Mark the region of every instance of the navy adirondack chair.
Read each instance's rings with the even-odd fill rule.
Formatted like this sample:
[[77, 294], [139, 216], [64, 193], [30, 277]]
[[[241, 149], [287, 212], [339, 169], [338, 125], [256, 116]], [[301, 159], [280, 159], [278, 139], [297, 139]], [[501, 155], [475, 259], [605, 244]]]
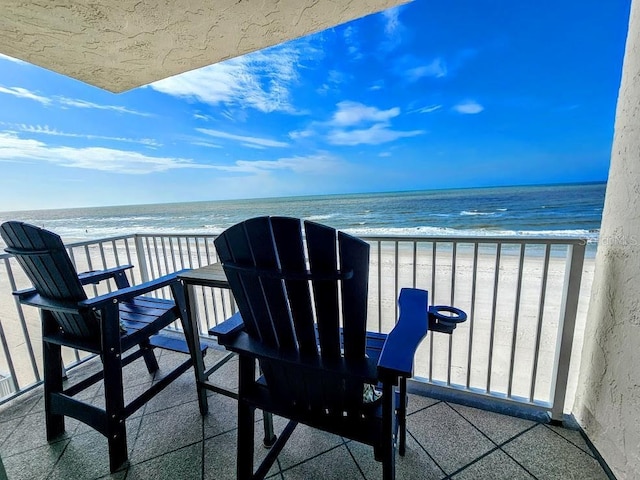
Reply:
[[[130, 265], [85, 273], [78, 275], [59, 236], [51, 232], [22, 222], [11, 221], [0, 225], [0, 232], [7, 246], [6, 251], [14, 255], [33, 285], [30, 289], [14, 292], [21, 304], [38, 307], [41, 311], [44, 370], [44, 385], [47, 439], [52, 440], [65, 432], [64, 417], [68, 416], [80, 420], [107, 437], [108, 442], [110, 469], [112, 473], [127, 461], [126, 419], [192, 365], [190, 357], [135, 399], [124, 405], [122, 368], [142, 356], [149, 372], [153, 373], [159, 368], [153, 350], [157, 347], [188, 353], [186, 341], [161, 335], [159, 331], [178, 319], [184, 319], [185, 305], [181, 284], [173, 274], [136, 286], [130, 286], [125, 273]], [[61, 345], [100, 355], [103, 366], [102, 371], [64, 389]], [[105, 409], [102, 409], [72, 397], [100, 380], [104, 380]], [[112, 278], [118, 290], [89, 299], [82, 286], [101, 282]], [[143, 296], [162, 287], [170, 287], [175, 301]], [[189, 322], [181, 321], [186, 332], [191, 331]], [[124, 357], [124, 353], [136, 347], [135, 351]]]
[[[239, 479], [264, 478], [298, 422], [373, 446], [376, 459], [383, 462], [383, 478], [395, 478], [395, 442], [397, 434], [399, 453], [405, 454], [406, 400], [406, 379], [411, 376], [415, 351], [427, 332], [429, 323], [438, 330], [450, 333], [455, 325], [445, 317], [429, 321], [426, 290], [403, 289], [399, 297], [400, 317], [394, 329], [388, 335], [366, 331], [367, 317], [369, 245], [361, 240], [317, 223], [282, 217], [261, 217], [248, 220], [229, 228], [216, 239], [215, 245], [239, 309], [238, 313], [210, 331], [220, 344], [239, 355], [239, 374], [237, 475]], [[253, 472], [254, 420], [255, 407], [291, 419], [260, 467]], [[262, 374], [256, 379], [256, 359]], [[394, 392], [399, 385], [399, 396]]]

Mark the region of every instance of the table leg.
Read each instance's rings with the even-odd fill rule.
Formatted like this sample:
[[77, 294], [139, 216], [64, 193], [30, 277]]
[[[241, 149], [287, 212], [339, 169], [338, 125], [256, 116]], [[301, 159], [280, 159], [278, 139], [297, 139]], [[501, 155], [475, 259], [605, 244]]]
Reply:
[[194, 367], [199, 406], [201, 414], [204, 415], [208, 413], [208, 405], [206, 389], [203, 386], [207, 379], [205, 375], [205, 367], [200, 342], [198, 310], [195, 293], [193, 285], [186, 283], [185, 290], [188, 321], [187, 322], [190, 326], [189, 331], [184, 334], [190, 336], [190, 345], [192, 349], [191, 355]]

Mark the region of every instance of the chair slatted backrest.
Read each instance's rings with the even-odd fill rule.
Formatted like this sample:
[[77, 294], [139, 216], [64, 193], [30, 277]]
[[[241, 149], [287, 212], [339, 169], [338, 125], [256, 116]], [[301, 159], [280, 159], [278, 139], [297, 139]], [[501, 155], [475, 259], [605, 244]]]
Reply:
[[230, 228], [216, 239], [215, 245], [249, 335], [290, 358], [298, 356], [302, 362], [260, 362], [272, 396], [291, 407], [339, 414], [362, 410], [363, 381], [348, 376], [340, 377], [322, 371], [322, 366], [361, 365], [367, 361], [365, 349], [368, 288], [369, 246], [366, 242], [323, 225], [288, 217], [260, 217], [245, 221]]
[[[78, 278], [77, 273], [59, 236], [47, 230], [21, 222], [10, 221], [3, 223], [0, 227], [0, 232], [7, 246], [6, 251], [14, 255], [38, 293], [45, 298], [75, 302], [88, 298]], [[84, 338], [97, 337], [99, 333], [99, 324], [96, 316], [90, 312], [81, 315], [61, 312], [51, 312], [60, 327], [65, 333]]]

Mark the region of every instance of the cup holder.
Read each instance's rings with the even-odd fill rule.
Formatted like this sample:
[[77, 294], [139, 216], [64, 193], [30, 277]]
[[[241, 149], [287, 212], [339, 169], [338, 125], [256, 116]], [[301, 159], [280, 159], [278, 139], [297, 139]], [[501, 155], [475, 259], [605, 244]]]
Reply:
[[467, 320], [467, 314], [463, 311], [455, 307], [439, 305], [429, 307], [428, 311], [429, 323], [429, 329], [445, 333], [451, 333], [456, 328], [457, 324], [461, 323]]

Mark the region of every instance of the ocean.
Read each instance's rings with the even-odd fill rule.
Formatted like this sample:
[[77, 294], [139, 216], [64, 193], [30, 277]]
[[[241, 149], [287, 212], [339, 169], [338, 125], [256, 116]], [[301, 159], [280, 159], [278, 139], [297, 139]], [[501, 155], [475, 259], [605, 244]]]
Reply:
[[162, 204], [8, 212], [0, 213], [0, 221], [12, 219], [39, 225], [56, 232], [67, 242], [101, 238], [136, 233], [158, 233], [217, 234], [235, 223], [254, 216], [269, 215], [294, 216], [323, 223], [356, 235], [367, 236], [389, 235], [432, 236], [468, 235], [473, 236], [520, 235], [581, 237], [593, 244], [597, 241], [600, 226], [606, 185], [602, 183], [544, 186], [524, 186], [336, 195]]

